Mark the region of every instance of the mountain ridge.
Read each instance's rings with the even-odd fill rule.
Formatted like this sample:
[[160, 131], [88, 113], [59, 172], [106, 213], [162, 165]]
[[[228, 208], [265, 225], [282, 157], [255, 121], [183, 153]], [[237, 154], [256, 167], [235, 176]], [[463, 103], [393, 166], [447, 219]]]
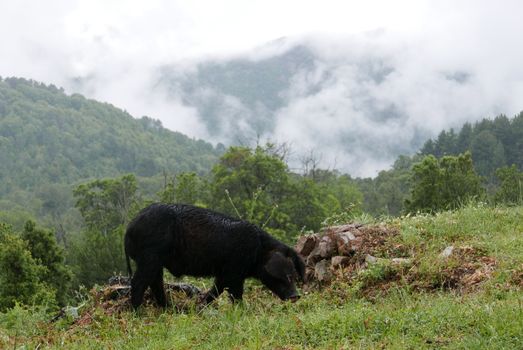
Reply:
[[205, 141], [192, 139], [180, 133], [165, 129], [160, 121], [145, 116], [140, 119], [136, 119], [126, 112], [110, 104], [88, 99], [79, 94], [66, 95], [63, 89], [22, 78], [1, 78], [0, 83], [0, 161], [3, 165], [0, 171], [0, 176], [3, 180], [0, 186], [0, 193], [5, 195], [17, 188], [27, 190], [33, 189], [43, 182], [73, 183], [90, 178], [109, 177], [131, 172], [144, 176], [151, 176], [162, 172], [175, 173], [185, 171], [193, 171], [204, 174], [218, 158], [220, 151]]

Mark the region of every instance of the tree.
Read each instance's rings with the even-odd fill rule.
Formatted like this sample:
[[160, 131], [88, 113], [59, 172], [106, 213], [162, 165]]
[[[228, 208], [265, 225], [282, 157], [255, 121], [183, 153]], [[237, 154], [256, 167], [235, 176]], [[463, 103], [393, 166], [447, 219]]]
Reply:
[[471, 144], [471, 148], [472, 156], [476, 170], [479, 174], [490, 179], [493, 177], [496, 169], [506, 165], [504, 149], [502, 144], [493, 133], [487, 130], [482, 131], [473, 138]]
[[203, 179], [193, 172], [189, 172], [185, 173], [181, 173], [169, 179], [165, 178], [165, 182], [164, 189], [158, 193], [161, 202], [166, 203], [178, 203], [193, 204], [201, 206], [206, 206], [206, 202], [208, 201], [207, 185]]
[[472, 125], [469, 123], [465, 123], [460, 131], [458, 135], [457, 144], [457, 152], [462, 153], [467, 152], [465, 151], [470, 150], [470, 145], [473, 133]]
[[85, 221], [86, 228], [78, 238], [74, 241], [70, 250], [70, 257], [77, 279], [77, 283], [88, 285], [105, 281], [111, 275], [125, 271], [125, 261], [122, 242], [125, 226], [139, 209], [140, 203], [137, 193], [137, 183], [134, 175], [130, 174], [114, 179], [95, 180], [78, 186], [74, 191], [74, 195], [77, 200], [76, 205]]
[[[288, 193], [289, 185], [289, 175], [287, 165], [278, 157], [268, 152], [269, 147], [263, 148], [259, 146], [254, 150], [244, 147], [232, 147], [220, 158], [220, 162], [212, 169], [211, 191], [212, 197], [211, 207], [250, 221], [262, 226], [273, 216], [276, 206], [281, 203]], [[274, 217], [270, 220], [272, 227], [282, 229], [288, 225], [287, 219]]]
[[37, 263], [45, 268], [41, 275], [40, 279], [52, 287], [56, 290], [56, 297], [59, 304], [65, 305], [72, 278], [72, 273], [68, 267], [64, 264], [64, 255], [63, 250], [58, 246], [53, 232], [45, 229], [37, 228], [33, 221], [28, 221], [21, 236], [27, 243], [32, 257]]
[[419, 211], [428, 212], [432, 212], [449, 209], [454, 209], [471, 199], [476, 198], [481, 198], [484, 194], [484, 190], [481, 185], [481, 178], [475, 173], [470, 152], [456, 156], [446, 156], [439, 160], [431, 155], [427, 156], [420, 162], [414, 165], [411, 177], [411, 184], [412, 184], [410, 196], [405, 202], [405, 207], [408, 212], [414, 212]]
[[136, 211], [138, 202], [136, 177], [132, 174], [128, 174], [116, 179], [98, 179], [78, 186], [73, 192], [76, 201], [75, 205], [82, 215], [86, 224], [89, 229], [98, 230], [105, 235], [112, 231], [119, 226], [128, 223], [133, 212]]
[[510, 167], [504, 167], [496, 170], [496, 176], [500, 182], [500, 186], [495, 194], [494, 199], [496, 203], [513, 204], [523, 204], [523, 172], [519, 172], [515, 164]]
[[380, 171], [377, 177], [373, 179], [358, 179], [357, 182], [363, 196], [362, 205], [364, 211], [376, 216], [381, 215], [399, 215], [403, 209], [405, 200], [408, 196], [410, 188], [410, 178], [412, 165], [418, 160], [422, 158], [418, 154], [412, 157], [404, 156], [399, 156], [395, 162], [392, 169], [388, 170]]
[[91, 286], [96, 283], [105, 283], [109, 277], [127, 272], [123, 247], [124, 226], [120, 226], [107, 234], [103, 235], [98, 231], [88, 229], [77, 236], [71, 241], [71, 245], [68, 251], [68, 258], [74, 272], [76, 286], [80, 285]]
[[14, 306], [16, 302], [29, 305], [34, 304], [44, 304], [42, 303], [54, 304], [56, 290], [42, 281], [41, 277], [46, 271], [45, 266], [40, 265], [31, 255], [27, 242], [17, 235], [12, 232], [10, 227], [0, 222], [0, 311], [3, 311]]

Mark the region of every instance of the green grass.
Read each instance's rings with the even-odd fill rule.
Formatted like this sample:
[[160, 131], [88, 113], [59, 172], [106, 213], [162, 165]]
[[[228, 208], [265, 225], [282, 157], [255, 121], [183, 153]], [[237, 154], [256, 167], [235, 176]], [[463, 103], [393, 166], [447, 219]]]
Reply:
[[[390, 220], [387, 224], [399, 226], [401, 234], [396, 239], [418, 263], [415, 267], [435, 276], [440, 268], [438, 255], [448, 245], [473, 247], [496, 260], [495, 270], [490, 278], [474, 291], [463, 293], [441, 289], [419, 291], [414, 289], [406, 282], [401, 280], [386, 290], [377, 290], [370, 299], [354, 292], [354, 286], [346, 282], [340, 282], [322, 290], [309, 293], [293, 304], [280, 302], [256, 284], [249, 284], [243, 305], [232, 305], [224, 295], [217, 302], [202, 310], [192, 309], [182, 314], [172, 309], [162, 311], [152, 308], [144, 308], [137, 313], [126, 311], [120, 314], [108, 315], [98, 308], [92, 315], [92, 320], [84, 325], [77, 325], [65, 319], [55, 323], [46, 322], [46, 313], [18, 307], [0, 316], [0, 349], [24, 345], [28, 348], [129, 349], [371, 349], [379, 348], [394, 349], [523, 349], [523, 297], [518, 272], [523, 272], [523, 208], [489, 208], [478, 206], [468, 206], [461, 210], [430, 216], [421, 216]], [[379, 279], [387, 275], [378, 270], [369, 272], [366, 278]]]

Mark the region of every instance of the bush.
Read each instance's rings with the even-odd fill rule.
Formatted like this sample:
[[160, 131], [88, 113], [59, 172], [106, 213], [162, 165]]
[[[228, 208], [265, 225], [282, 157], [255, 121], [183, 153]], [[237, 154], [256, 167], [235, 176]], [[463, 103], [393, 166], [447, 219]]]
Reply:
[[37, 304], [55, 304], [55, 299], [56, 291], [53, 287], [48, 285], [43, 281], [42, 276], [46, 274], [47, 270], [45, 266], [39, 264], [32, 256], [27, 242], [18, 236], [10, 232], [6, 231], [4, 226], [4, 230], [0, 234], [0, 310], [5, 310], [14, 306], [17, 302], [28, 305]]

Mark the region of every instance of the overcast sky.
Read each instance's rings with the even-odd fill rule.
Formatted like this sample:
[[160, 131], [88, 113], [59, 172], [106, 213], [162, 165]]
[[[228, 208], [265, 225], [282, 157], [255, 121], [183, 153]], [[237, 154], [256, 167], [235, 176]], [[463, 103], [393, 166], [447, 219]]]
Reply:
[[[355, 96], [364, 92], [380, 103], [397, 105], [407, 116], [402, 124], [387, 126], [375, 134], [381, 137], [391, 137], [391, 131], [404, 134], [397, 139], [406, 143], [415, 130], [423, 129], [435, 135], [443, 128], [499, 113], [511, 116], [523, 109], [523, 20], [523, 1], [512, 0], [485, 1], [479, 0], [390, 1], [384, 0], [350, 1], [265, 0], [261, 1], [231, 0], [222, 1], [200, 0], [183, 1], [157, 0], [138, 1], [82, 0], [19, 1], [0, 1], [0, 75], [25, 77], [62, 86], [70, 93], [77, 92], [70, 78], [94, 78], [93, 83], [79, 91], [89, 97], [112, 103], [138, 117], [146, 115], [159, 119], [168, 127], [196, 137], [208, 137], [195, 110], [175, 100], [166, 100], [165, 94], [151, 94], [152, 72], [160, 66], [173, 63], [190, 68], [194, 63], [208, 58], [221, 59], [262, 51], [256, 49], [279, 37], [311, 42], [327, 65], [332, 64], [339, 77], [323, 93], [311, 98], [297, 98], [279, 113], [275, 134], [281, 138], [290, 137], [299, 147], [318, 148], [317, 134], [324, 132], [324, 140], [343, 123], [345, 116], [357, 113]], [[352, 62], [376, 56], [385, 57], [393, 66], [396, 73], [380, 86], [355, 87], [350, 64], [333, 64], [345, 60]], [[369, 162], [357, 175], [373, 175], [393, 157]], [[463, 72], [466, 83], [452, 85], [438, 76]], [[364, 116], [353, 120], [359, 130], [374, 132], [378, 126], [364, 122]], [[364, 153], [343, 165], [350, 172], [351, 163], [362, 161]], [[342, 156], [334, 151], [338, 165]], [[331, 119], [324, 119], [325, 108]]]

